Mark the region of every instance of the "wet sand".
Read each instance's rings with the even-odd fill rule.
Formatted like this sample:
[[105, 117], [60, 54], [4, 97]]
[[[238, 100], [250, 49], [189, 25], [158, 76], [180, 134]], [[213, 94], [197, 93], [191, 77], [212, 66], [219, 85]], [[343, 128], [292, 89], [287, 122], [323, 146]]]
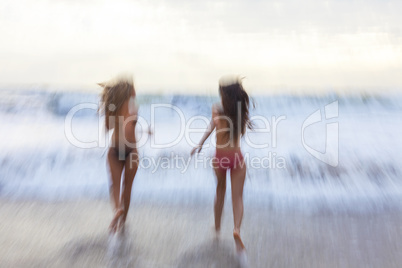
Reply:
[[[0, 200], [0, 267], [238, 267], [234, 252], [234, 247], [231, 232], [233, 228], [231, 206], [229, 202], [225, 206], [221, 238], [219, 242], [214, 241], [212, 228], [213, 224], [212, 204], [184, 205], [154, 204], [141, 202], [133, 202], [128, 219], [126, 237], [116, 245], [114, 240], [108, 237], [107, 229], [112, 216], [110, 205], [106, 200], [50, 203], [36, 201], [32, 202], [21, 202]], [[246, 204], [242, 232], [242, 237], [247, 248], [250, 267], [402, 267], [402, 214], [398, 212], [391, 212], [361, 215], [324, 213], [311, 215], [300, 213], [283, 213], [273, 212], [267, 209]]]

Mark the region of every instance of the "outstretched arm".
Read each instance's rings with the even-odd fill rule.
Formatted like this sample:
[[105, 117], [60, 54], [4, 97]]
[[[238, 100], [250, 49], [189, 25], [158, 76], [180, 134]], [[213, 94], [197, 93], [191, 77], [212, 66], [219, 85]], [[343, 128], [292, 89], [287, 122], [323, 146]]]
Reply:
[[216, 126], [215, 125], [214, 119], [217, 114], [217, 110], [214, 106], [212, 109], [212, 117], [210, 123], [207, 128], [203, 136], [198, 145], [193, 148], [191, 152], [191, 156], [192, 155], [197, 152], [198, 154], [201, 150], [203, 145], [208, 138], [214, 130]]

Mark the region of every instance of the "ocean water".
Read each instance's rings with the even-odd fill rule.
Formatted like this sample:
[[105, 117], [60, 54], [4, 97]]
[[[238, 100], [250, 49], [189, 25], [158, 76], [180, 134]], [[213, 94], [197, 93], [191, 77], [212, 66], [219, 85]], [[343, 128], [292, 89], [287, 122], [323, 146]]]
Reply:
[[[401, 152], [402, 148], [402, 95], [339, 94], [327, 93], [319, 95], [290, 95], [252, 96], [255, 107], [250, 113], [256, 127], [242, 139], [242, 148], [248, 168], [245, 189], [245, 202], [263, 206], [274, 210], [329, 211], [333, 212], [350, 211], [378, 211], [402, 208]], [[0, 197], [12, 199], [33, 199], [60, 201], [81, 198], [108, 199], [108, 177], [105, 154], [109, 136], [105, 133], [103, 125], [104, 119], [97, 114], [98, 94], [89, 93], [31, 90], [1, 90], [0, 95], [0, 118], [1, 122], [0, 141]], [[175, 95], [138, 95], [140, 121], [137, 127], [141, 160], [134, 184], [133, 199], [151, 202], [184, 203], [212, 202], [214, 194], [215, 180], [213, 171], [208, 162], [214, 154], [214, 136], [207, 140], [206, 146], [197, 157], [190, 158], [192, 143], [197, 143], [211, 116], [212, 103], [220, 101], [217, 96]], [[150, 125], [154, 135], [149, 136], [146, 131]], [[321, 120], [313, 120], [315, 115], [321, 115]]]

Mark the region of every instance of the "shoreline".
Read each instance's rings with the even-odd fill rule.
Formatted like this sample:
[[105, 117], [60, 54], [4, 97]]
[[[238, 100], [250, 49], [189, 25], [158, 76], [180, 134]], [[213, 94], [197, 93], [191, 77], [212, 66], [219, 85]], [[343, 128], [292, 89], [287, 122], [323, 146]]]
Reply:
[[[110, 244], [107, 229], [112, 216], [112, 208], [107, 200], [87, 200], [56, 202], [52, 203], [39, 201], [11, 201], [0, 199], [0, 212], [3, 217], [0, 227], [0, 267], [109, 267], [116, 266], [116, 260], [122, 267], [237, 267], [231, 231], [233, 227], [231, 204], [226, 201], [223, 217], [221, 239], [218, 243], [214, 242], [212, 199], [210, 204], [190, 204], [186, 205], [170, 204], [155, 204], [133, 201], [128, 215], [125, 245], [119, 258], [109, 257]], [[363, 215], [351, 214], [330, 215], [317, 213], [312, 215], [288, 212], [279, 213], [246, 204], [242, 230], [242, 237], [247, 249], [250, 267], [399, 267], [402, 262], [402, 242], [401, 212], [387, 212]]]

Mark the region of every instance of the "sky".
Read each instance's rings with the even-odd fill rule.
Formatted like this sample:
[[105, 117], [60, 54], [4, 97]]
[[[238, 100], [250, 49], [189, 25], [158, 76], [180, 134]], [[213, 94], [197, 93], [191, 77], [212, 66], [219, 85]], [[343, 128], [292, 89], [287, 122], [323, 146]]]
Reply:
[[325, 90], [330, 89], [402, 89], [402, 1], [372, 0], [361, 1], [333, 0], [328, 1], [298, 0], [265, 1], [261, 0], [240, 1], [236, 0], [153, 1], [37, 0], [3, 0], [0, 9], [0, 85], [30, 85], [35, 84], [62, 87], [92, 88], [99, 82], [107, 80], [122, 72], [134, 74], [136, 89], [148, 92], [203, 92], [216, 91], [219, 78], [224, 75], [232, 74], [246, 76], [245, 84], [253, 93], [280, 90], [284, 88]]

